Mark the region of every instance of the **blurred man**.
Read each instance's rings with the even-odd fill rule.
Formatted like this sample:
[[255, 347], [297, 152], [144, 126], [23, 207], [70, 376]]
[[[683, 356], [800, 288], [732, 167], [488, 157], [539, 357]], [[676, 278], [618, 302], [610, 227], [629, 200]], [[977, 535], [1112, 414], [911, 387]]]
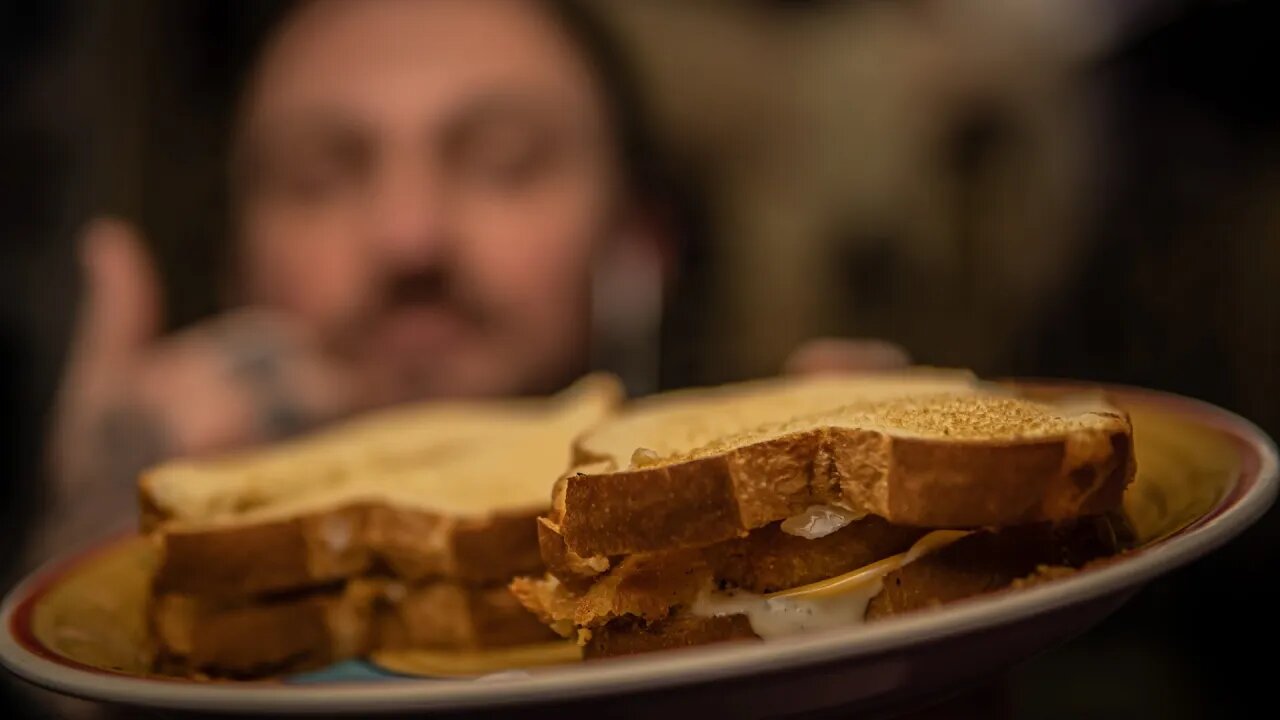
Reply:
[[[647, 221], [625, 132], [625, 111], [581, 31], [555, 4], [517, 0], [319, 1], [300, 4], [287, 15], [265, 47], [241, 99], [232, 162], [235, 262], [227, 289], [230, 313], [170, 337], [158, 337], [161, 313], [157, 280], [136, 231], [118, 220], [97, 220], [84, 233], [81, 254], [89, 286], [59, 404], [51, 457], [63, 538], [118, 520], [128, 522], [133, 480], [140, 468], [166, 456], [215, 451], [273, 438], [359, 410], [428, 397], [514, 394], [554, 390], [588, 368], [591, 318], [607, 300], [591, 290], [604, 265], [625, 258], [619, 277], [641, 277], [658, 265], [663, 238]], [[822, 346], [799, 356], [795, 367], [810, 369], [850, 363], [845, 346]], [[856, 352], [855, 363], [899, 360], [892, 348]]]

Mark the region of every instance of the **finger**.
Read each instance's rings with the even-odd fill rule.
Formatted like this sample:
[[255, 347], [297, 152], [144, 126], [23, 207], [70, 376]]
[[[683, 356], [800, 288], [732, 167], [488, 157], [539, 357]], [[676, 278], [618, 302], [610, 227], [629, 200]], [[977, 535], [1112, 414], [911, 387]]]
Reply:
[[125, 222], [109, 219], [97, 219], [87, 227], [81, 238], [80, 253], [86, 284], [84, 299], [78, 322], [75, 352], [79, 361], [94, 368], [127, 367], [157, 336], [160, 320], [160, 295], [157, 277], [138, 233]]
[[84, 277], [84, 291], [71, 348], [70, 360], [58, 392], [46, 460], [54, 477], [66, 488], [97, 477], [102, 456], [99, 423], [112, 404], [123, 401], [131, 384], [129, 375], [144, 347], [153, 339], [157, 328], [159, 311], [155, 277], [135, 231], [123, 222], [99, 218], [85, 227], [79, 240], [79, 257]]
[[250, 403], [255, 413], [257, 434], [263, 438], [281, 437], [293, 434], [325, 420], [348, 413], [359, 403], [358, 376], [346, 362], [325, 352], [309, 329], [285, 315], [260, 308], [244, 308], [184, 332], [180, 340], [189, 355], [205, 354], [214, 362], [227, 389]]
[[892, 343], [880, 340], [860, 339], [819, 339], [807, 343], [792, 354], [784, 366], [784, 371], [789, 374], [811, 374], [879, 372], [903, 368], [910, 364], [911, 358], [904, 349]]

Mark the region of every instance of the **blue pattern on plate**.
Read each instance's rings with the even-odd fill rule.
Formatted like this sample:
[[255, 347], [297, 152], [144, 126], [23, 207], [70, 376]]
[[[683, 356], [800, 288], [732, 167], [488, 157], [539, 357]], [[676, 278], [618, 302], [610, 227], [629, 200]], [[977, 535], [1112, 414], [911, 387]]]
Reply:
[[373, 664], [363, 660], [349, 660], [334, 664], [319, 670], [294, 675], [283, 680], [288, 684], [312, 684], [401, 681], [409, 678], [386, 671]]

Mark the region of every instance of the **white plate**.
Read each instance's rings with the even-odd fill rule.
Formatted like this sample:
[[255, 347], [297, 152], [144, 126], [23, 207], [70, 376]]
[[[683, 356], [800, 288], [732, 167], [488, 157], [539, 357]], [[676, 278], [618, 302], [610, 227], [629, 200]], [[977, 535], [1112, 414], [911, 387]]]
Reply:
[[413, 714], [434, 711], [492, 711], [586, 703], [605, 711], [737, 714], [746, 717], [840, 706], [852, 710], [883, 708], [959, 688], [1088, 629], [1117, 608], [1145, 583], [1217, 548], [1258, 519], [1273, 502], [1277, 491], [1277, 458], [1274, 444], [1252, 424], [1226, 411], [1186, 398], [1137, 389], [1107, 388], [1115, 400], [1134, 412], [1141, 474], [1145, 431], [1149, 447], [1156, 432], [1145, 430], [1138, 416], [1157, 417], [1214, 439], [1229, 457], [1231, 470], [1214, 479], [1187, 471], [1193, 482], [1219, 482], [1222, 491], [1191, 524], [1113, 563], [1047, 584], [863, 626], [760, 643], [712, 646], [556, 667], [477, 680], [411, 679], [391, 675], [365, 663], [345, 663], [326, 672], [269, 683], [206, 683], [131, 675], [92, 667], [59, 653], [36, 638], [31, 625], [32, 612], [59, 579], [101, 556], [102, 550], [52, 565], [13, 588], [3, 603], [0, 660], [15, 673], [48, 689], [93, 700], [172, 710], [258, 714]]

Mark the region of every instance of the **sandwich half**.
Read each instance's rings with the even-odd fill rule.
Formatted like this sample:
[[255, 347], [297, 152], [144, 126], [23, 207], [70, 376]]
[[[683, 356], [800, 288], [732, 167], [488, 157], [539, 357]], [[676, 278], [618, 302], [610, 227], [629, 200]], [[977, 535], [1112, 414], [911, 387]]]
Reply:
[[151, 619], [158, 665], [167, 672], [247, 677], [310, 667], [376, 650], [408, 648], [475, 649], [532, 642], [555, 637], [512, 598], [505, 587], [516, 574], [542, 572], [536, 517], [548, 512], [551, 484], [570, 462], [572, 439], [611, 413], [622, 398], [621, 386], [611, 377], [589, 376], [555, 397], [525, 400], [435, 403], [364, 418], [300, 440], [227, 457], [177, 461], [155, 468], [139, 480], [144, 526], [162, 551], [152, 583]]
[[908, 373], [865, 377], [782, 380], [655, 396], [596, 426], [575, 443], [576, 467], [557, 483], [552, 510], [537, 523], [546, 576], [514, 580], [511, 591], [557, 633], [580, 640], [590, 658], [736, 639], [764, 638], [872, 620], [1012, 587], [1116, 553], [1128, 537], [1120, 508], [1123, 492], [1135, 473], [1129, 417], [1095, 397], [1056, 405], [1020, 398], [961, 373]]

